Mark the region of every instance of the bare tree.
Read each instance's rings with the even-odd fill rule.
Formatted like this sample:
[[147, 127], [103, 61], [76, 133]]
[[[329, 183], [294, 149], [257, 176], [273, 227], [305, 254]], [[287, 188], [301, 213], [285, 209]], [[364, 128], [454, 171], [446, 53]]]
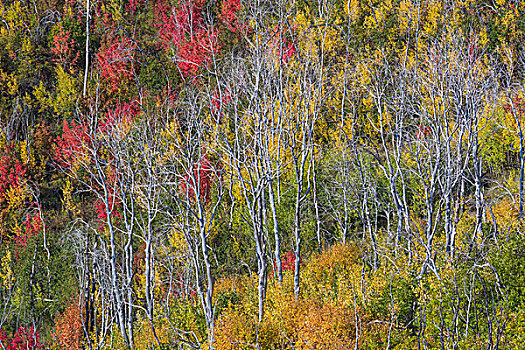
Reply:
[[[215, 318], [214, 306], [212, 301], [215, 279], [213, 275], [209, 237], [213, 229], [221, 203], [224, 192], [220, 170], [220, 158], [209, 146], [208, 132], [214, 129], [213, 121], [204, 117], [204, 98], [195, 91], [188, 91], [188, 95], [181, 103], [168, 130], [170, 146], [164, 171], [168, 179], [166, 186], [166, 192], [171, 198], [172, 208], [166, 213], [174, 229], [182, 233], [186, 240], [189, 254], [192, 261], [197, 293], [201, 301], [208, 331], [208, 348], [213, 349]], [[211, 158], [217, 158], [213, 162]]]
[[[130, 166], [130, 160], [133, 156], [130, 152], [131, 148], [125, 125], [127, 117], [124, 110], [117, 109], [104, 115], [95, 108], [91, 108], [86, 115], [82, 115], [78, 118], [76, 131], [72, 134], [75, 139], [71, 141], [68, 159], [69, 163], [61, 165], [63, 171], [82, 186], [82, 190], [86, 191], [95, 197], [99, 212], [99, 218], [94, 222], [95, 230], [105, 232], [97, 236], [103, 239], [97, 240], [104, 252], [103, 256], [109, 260], [102, 265], [110, 269], [108, 273], [111, 289], [111, 307], [115, 312], [117, 323], [123, 339], [129, 347], [133, 345], [134, 291], [133, 293], [133, 267], [134, 203], [129, 195], [134, 184], [133, 170]], [[118, 218], [124, 215], [122, 224]], [[94, 280], [97, 285], [103, 282]]]
[[85, 98], [85, 95], [86, 97], [89, 66], [89, 51], [90, 29], [90, 0], [86, 0], [86, 29], [85, 50], [85, 69], [84, 74], [83, 91], [83, 95]]

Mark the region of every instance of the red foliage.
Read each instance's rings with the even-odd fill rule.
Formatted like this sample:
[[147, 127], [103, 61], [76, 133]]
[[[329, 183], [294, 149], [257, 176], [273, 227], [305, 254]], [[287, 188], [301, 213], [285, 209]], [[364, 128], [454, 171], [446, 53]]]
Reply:
[[[28, 240], [37, 235], [42, 231], [43, 225], [42, 221], [39, 215], [31, 216], [26, 214], [25, 226], [26, 228], [25, 233], [20, 232], [14, 239], [15, 244], [19, 247], [25, 248], [27, 246]], [[15, 251], [16, 255], [18, 256], [18, 251]]]
[[128, 4], [126, 5], [126, 9], [128, 13], [134, 14], [136, 11], [138, 7], [142, 6], [145, 0], [129, 0]]
[[95, 9], [95, 14], [92, 18], [92, 22], [95, 28], [95, 30], [99, 30], [102, 34], [102, 42], [108, 42], [108, 37], [114, 37], [116, 29], [119, 27], [118, 21], [115, 20], [111, 11], [108, 11], [108, 7], [102, 2], [96, 2]]
[[133, 256], [133, 271], [135, 271], [134, 275], [134, 279], [136, 283], [140, 285], [141, 283], [141, 279], [144, 273], [145, 269], [145, 257], [146, 243], [142, 243], [134, 253]]
[[[55, 146], [53, 158], [58, 165], [64, 167], [72, 167], [78, 159], [86, 156], [87, 148], [91, 147], [91, 139], [88, 133], [88, 124], [82, 121], [77, 124], [74, 120], [70, 123], [64, 120], [63, 123], [63, 132], [61, 136], [57, 137], [54, 141]], [[122, 136], [139, 112], [139, 110], [135, 103], [124, 103], [119, 105], [114, 109], [108, 112], [101, 118], [97, 130], [97, 134], [110, 135], [116, 137]]]
[[[288, 250], [285, 254], [281, 259], [281, 267], [283, 271], [295, 271], [295, 254], [293, 250]], [[274, 273], [277, 269], [277, 265], [275, 259], [273, 262], [273, 271], [271, 271], [269, 275], [271, 279], [272, 278], [274, 277]], [[303, 266], [303, 262], [301, 259], [300, 265]]]
[[284, 256], [282, 260], [282, 270], [284, 271], [288, 270], [293, 271], [295, 271], [295, 253], [291, 250], [289, 250]]
[[80, 52], [78, 50], [75, 55], [73, 51], [74, 47], [74, 42], [71, 38], [71, 30], [66, 30], [61, 26], [59, 26], [59, 30], [53, 37], [53, 42], [51, 45], [51, 51], [55, 58], [56, 62], [63, 66], [69, 65], [74, 66], [76, 65], [79, 57]]
[[44, 347], [40, 340], [39, 331], [32, 327], [28, 327], [20, 326], [13, 336], [11, 337], [5, 334], [5, 332], [0, 329], [0, 340], [5, 350], [15, 350], [38, 349], [44, 349]]
[[159, 46], [165, 50], [175, 52], [178, 66], [184, 78], [196, 76], [200, 68], [208, 65], [211, 61], [212, 55], [217, 53], [219, 49], [217, 31], [213, 32], [206, 29], [201, 12], [205, 2], [201, 0], [184, 2], [179, 8], [171, 8], [167, 0], [160, 0], [155, 8], [155, 26], [159, 31]]
[[0, 348], [5, 349], [3, 348], [7, 349], [7, 346], [9, 346], [10, 339], [9, 338], [5, 332], [1, 329], [0, 330]]
[[230, 100], [231, 102], [231, 96], [230, 91], [226, 89], [222, 94], [222, 98], [218, 91], [215, 92], [212, 98], [211, 102], [212, 108], [212, 112], [214, 115], [217, 114], [222, 114], [221, 110]]
[[221, 11], [218, 17], [227, 27], [232, 33], [237, 33], [246, 28], [246, 25], [243, 23], [239, 23], [237, 16], [237, 14], [241, 8], [240, 0], [223, 0], [221, 6]]
[[420, 125], [416, 134], [416, 137], [418, 140], [426, 138], [431, 134], [431, 129], [429, 126], [425, 127], [422, 125]]
[[504, 108], [504, 110], [508, 113], [513, 113], [513, 109], [517, 114], [521, 116], [525, 114], [525, 100], [522, 98], [518, 96], [513, 96], [512, 99], [512, 104], [509, 102], [505, 103]]
[[98, 132], [108, 135], [112, 135], [118, 137], [123, 136], [126, 132], [127, 127], [132, 124], [139, 111], [138, 106], [137, 108], [136, 103], [132, 102], [133, 103], [125, 103], [117, 105], [114, 109], [109, 111], [101, 120], [98, 127]]
[[479, 55], [479, 53], [478, 36], [476, 35], [471, 31], [469, 40], [468, 41], [468, 54], [469, 62], [472, 63], [478, 59]]
[[27, 170], [26, 168], [15, 155], [15, 151], [13, 145], [9, 145], [2, 151], [0, 151], [0, 215], [6, 209], [7, 201], [7, 192], [11, 189], [18, 189], [24, 184], [26, 176]]
[[[94, 17], [94, 27], [102, 32], [101, 39], [101, 46], [98, 52], [95, 56], [99, 70], [103, 78], [108, 84], [108, 88], [110, 92], [125, 91], [130, 87], [130, 81], [135, 72], [135, 68], [137, 44], [131, 37], [121, 36], [119, 20], [116, 20], [111, 12], [107, 10], [107, 7], [103, 6], [103, 1], [96, 4], [96, 13]], [[142, 2], [142, 0], [137, 1], [133, 1], [129, 5], [132, 9]]]
[[[106, 209], [106, 204], [101, 199], [97, 199], [94, 204], [95, 210], [97, 214], [97, 219], [102, 223], [106, 222], [108, 218], [108, 212]], [[111, 214], [111, 218], [119, 219], [122, 217], [118, 211], [119, 207], [119, 203], [117, 199], [116, 199], [114, 195], [110, 195], [108, 201], [109, 210]]]
[[65, 119], [63, 122], [63, 134], [55, 139], [55, 151], [53, 155], [54, 159], [60, 166], [67, 167], [73, 166], [77, 159], [83, 156], [85, 151], [85, 147], [91, 143], [87, 131], [87, 126], [83, 124], [77, 124], [73, 121], [70, 126]]
[[129, 38], [123, 38], [119, 40], [114, 39], [107, 44], [96, 54], [97, 62], [103, 78], [109, 83], [109, 88], [111, 92], [115, 92], [119, 90], [129, 82], [133, 76], [134, 68], [134, 53], [137, 47], [135, 41]]
[[[282, 54], [280, 54], [281, 58], [281, 64], [286, 64], [291, 57], [295, 56], [296, 52], [297, 51], [295, 46], [293, 43], [289, 43], [285, 41], [284, 41], [282, 50]], [[278, 52], [281, 53], [281, 51]]]
[[35, 215], [33, 216], [27, 215], [25, 225], [26, 223], [26, 231], [28, 235], [33, 236], [37, 235], [38, 233], [42, 231], [43, 227], [43, 224], [40, 216], [39, 215]]
[[205, 201], [206, 204], [209, 204], [211, 199], [211, 184], [214, 173], [214, 167], [213, 165], [206, 155], [201, 158], [200, 162], [194, 165], [192, 174], [187, 174], [184, 178], [182, 185], [182, 194], [193, 200], [195, 199], [195, 192], [199, 193], [200, 199]]
[[155, 21], [154, 25], [159, 29], [160, 46], [168, 51], [176, 42], [186, 40], [186, 34], [194, 35], [195, 31], [203, 29], [203, 19], [201, 13], [204, 1], [200, 0], [194, 1], [186, 1], [182, 3], [180, 8], [171, 8], [168, 0], [159, 0], [155, 9]]
[[44, 348], [40, 341], [39, 332], [32, 327], [27, 328], [21, 325], [14, 335], [12, 339], [12, 345], [7, 350], [14, 350], [37, 349], [42, 349]]
[[287, 39], [285, 33], [277, 28], [275, 28], [275, 34], [273, 35], [273, 39], [270, 43], [269, 47], [272, 51], [275, 57], [279, 59], [281, 65], [284, 65], [288, 63], [289, 59], [296, 55], [297, 50], [295, 45]]
[[208, 65], [211, 61], [211, 56], [214, 52], [216, 54], [218, 49], [217, 38], [217, 34], [204, 31], [205, 30], [200, 30], [188, 41], [184, 40], [179, 42], [178, 51], [179, 60], [178, 65], [184, 77], [191, 77], [196, 76], [200, 68]]
[[[58, 165], [65, 167], [69, 167], [73, 165], [77, 159], [85, 156], [87, 150], [92, 144], [90, 136], [88, 133], [88, 125], [82, 118], [79, 123], [73, 121], [69, 124], [65, 119], [63, 122], [63, 130], [62, 135], [57, 137], [54, 141], [54, 147], [53, 158]], [[97, 129], [97, 134], [110, 134], [116, 137], [115, 133], [119, 134], [126, 131], [127, 127], [132, 123], [139, 110], [135, 103], [125, 103], [117, 105], [114, 109], [107, 112], [105, 116], [101, 117]], [[45, 139], [49, 135], [46, 128], [41, 137]]]
[[[122, 217], [120, 211], [121, 207], [119, 198], [115, 194], [115, 189], [113, 186], [117, 183], [116, 175], [117, 177], [116, 171], [113, 167], [109, 167], [106, 176], [106, 185], [108, 186], [107, 190], [108, 192], [107, 197], [103, 198], [104, 199], [99, 198], [95, 201], [94, 205], [98, 220], [99, 224], [99, 230], [103, 230], [105, 224], [110, 214], [111, 222], [118, 225]], [[107, 203], [107, 208], [106, 205], [106, 201]]]
[[160, 93], [155, 96], [156, 100], [157, 106], [161, 106], [165, 103], [169, 106], [173, 106], [173, 105], [178, 98], [178, 92], [172, 90], [170, 86], [166, 86]]

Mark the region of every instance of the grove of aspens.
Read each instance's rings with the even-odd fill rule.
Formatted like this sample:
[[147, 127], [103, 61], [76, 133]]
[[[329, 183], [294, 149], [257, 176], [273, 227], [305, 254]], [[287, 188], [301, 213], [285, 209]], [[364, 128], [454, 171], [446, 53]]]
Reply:
[[525, 349], [525, 0], [0, 0], [0, 350], [200, 349], [205, 350], [430, 349], [457, 350]]

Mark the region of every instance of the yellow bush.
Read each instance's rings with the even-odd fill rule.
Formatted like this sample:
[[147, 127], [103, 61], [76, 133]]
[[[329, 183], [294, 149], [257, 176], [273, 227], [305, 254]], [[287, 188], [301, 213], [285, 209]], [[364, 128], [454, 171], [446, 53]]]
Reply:
[[240, 310], [230, 305], [228, 309], [217, 321], [215, 332], [215, 350], [227, 350], [252, 349], [255, 333], [255, 322], [254, 317], [250, 317]]

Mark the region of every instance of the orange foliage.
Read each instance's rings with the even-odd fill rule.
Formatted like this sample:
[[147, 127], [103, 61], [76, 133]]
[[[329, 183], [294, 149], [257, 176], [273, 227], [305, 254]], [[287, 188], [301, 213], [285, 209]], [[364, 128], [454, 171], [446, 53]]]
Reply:
[[295, 346], [296, 349], [342, 349], [353, 348], [355, 333], [355, 321], [350, 309], [343, 307], [334, 305], [327, 303], [323, 304], [313, 300], [308, 300], [303, 306], [305, 309], [300, 320], [301, 323], [297, 331], [297, 342]]
[[54, 332], [55, 337], [60, 349], [77, 350], [83, 349], [82, 342], [83, 333], [82, 316], [82, 311], [78, 305], [78, 301], [73, 300], [66, 308], [62, 314], [59, 314], [56, 318]]

